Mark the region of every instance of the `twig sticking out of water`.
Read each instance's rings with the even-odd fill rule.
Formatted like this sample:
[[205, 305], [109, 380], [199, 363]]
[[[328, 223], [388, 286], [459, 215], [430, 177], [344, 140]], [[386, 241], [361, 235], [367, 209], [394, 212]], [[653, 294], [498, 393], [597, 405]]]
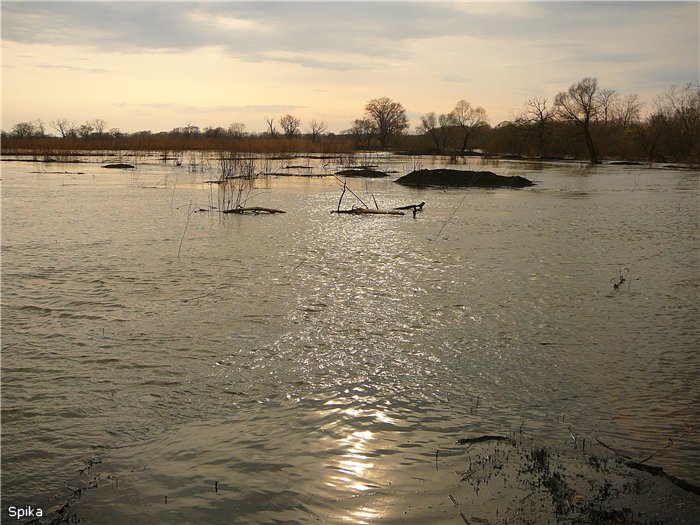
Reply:
[[457, 211], [462, 205], [466, 197], [466, 193], [465, 195], [460, 202], [453, 210], [451, 214], [446, 221], [445, 221], [440, 229], [436, 235], [434, 239], [427, 239], [429, 240], [436, 241], [444, 229], [450, 221], [453, 218]]
[[192, 207], [192, 202], [190, 201], [188, 208], [187, 218], [179, 246], [179, 247], [177, 255], [178, 259], [180, 256], [182, 246], [185, 236], [188, 225], [191, 217], [194, 212], [194, 210]]
[[[347, 186], [347, 181], [342, 181], [340, 178], [335, 175], [333, 175], [336, 180], [338, 183], [343, 185], [343, 195], [346, 190], [350, 192], [365, 208], [369, 208], [369, 206], [354, 192], [348, 187]], [[342, 195], [341, 194], [341, 198], [338, 205], [338, 210], [340, 205], [340, 201], [342, 201]]]

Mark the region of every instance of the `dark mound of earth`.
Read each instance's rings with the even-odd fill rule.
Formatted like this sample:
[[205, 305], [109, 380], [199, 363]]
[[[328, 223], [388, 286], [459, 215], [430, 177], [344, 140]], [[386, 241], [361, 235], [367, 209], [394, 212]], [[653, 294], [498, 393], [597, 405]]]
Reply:
[[340, 171], [335, 174], [338, 175], [348, 177], [360, 177], [377, 178], [386, 177], [389, 175], [386, 173], [381, 171], [370, 169], [364, 168], [359, 169], [349, 169]]
[[421, 169], [410, 173], [396, 180], [396, 183], [408, 186], [421, 187], [437, 186], [444, 187], [508, 187], [519, 188], [533, 186], [533, 182], [521, 176], [501, 176], [489, 171], [478, 171], [447, 169]]

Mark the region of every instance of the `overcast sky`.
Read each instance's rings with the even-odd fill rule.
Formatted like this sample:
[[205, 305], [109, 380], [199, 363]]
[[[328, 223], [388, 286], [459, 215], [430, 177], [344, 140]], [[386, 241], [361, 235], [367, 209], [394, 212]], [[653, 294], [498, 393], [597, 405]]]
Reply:
[[512, 3], [296, 2], [214, 2], [15, 2], [2, 0], [3, 87], [2, 128], [9, 131], [16, 122], [40, 119], [46, 123], [64, 117], [79, 124], [97, 117], [124, 131], [162, 131], [189, 124], [216, 127], [242, 121], [248, 131], [264, 131], [266, 118], [290, 113], [302, 119], [303, 129], [311, 118], [328, 121], [330, 131], [340, 132], [361, 116], [367, 101], [384, 95], [403, 103], [414, 127], [424, 112], [447, 113], [462, 98], [485, 108], [492, 126], [513, 117], [528, 97], [554, 95], [585, 76], [597, 77], [601, 86], [627, 93], [639, 93], [650, 109], [654, 97], [674, 84], [699, 81], [699, 36], [700, 2], [516, 2]]

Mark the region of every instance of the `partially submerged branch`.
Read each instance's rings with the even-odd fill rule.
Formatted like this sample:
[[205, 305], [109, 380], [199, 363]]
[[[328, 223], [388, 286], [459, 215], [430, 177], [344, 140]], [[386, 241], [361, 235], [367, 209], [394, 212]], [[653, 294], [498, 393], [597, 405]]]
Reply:
[[240, 207], [232, 209], [225, 210], [221, 213], [230, 214], [247, 214], [245, 213], [258, 214], [264, 213], [267, 214], [273, 214], [286, 213], [286, 211], [276, 209], [261, 207]]

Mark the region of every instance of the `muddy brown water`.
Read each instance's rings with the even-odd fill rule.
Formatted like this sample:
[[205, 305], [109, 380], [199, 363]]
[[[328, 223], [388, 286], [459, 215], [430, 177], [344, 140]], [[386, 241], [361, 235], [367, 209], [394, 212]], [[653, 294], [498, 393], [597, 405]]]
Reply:
[[[361, 199], [387, 207], [427, 202], [418, 216], [331, 216], [342, 190], [333, 178], [271, 178], [260, 181], [248, 203], [287, 210], [282, 216], [233, 216], [191, 211], [215, 203], [216, 161], [164, 165], [149, 157], [122, 159], [138, 166], [135, 170], [106, 170], [98, 164], [2, 162], [2, 516], [13, 505], [47, 507], [63, 501], [86, 479], [86, 460], [101, 460], [97, 487], [83, 492], [75, 507], [83, 523], [320, 522], [372, 523], [381, 519], [420, 522], [443, 520], [450, 501], [433, 502], [424, 484], [458, 482], [448, 468], [435, 475], [435, 450], [450, 451], [457, 438], [520, 429], [545, 444], [564, 444], [571, 436], [597, 437], [640, 458], [675, 440], [652, 461], [676, 476], [700, 483], [699, 229], [700, 172], [652, 166], [586, 166], [568, 163], [469, 162], [463, 167], [531, 178], [538, 185], [525, 189], [408, 189], [391, 181], [417, 167], [444, 167], [437, 159], [376, 157], [372, 160], [393, 174], [386, 180], [353, 179], [347, 183]], [[324, 159], [307, 160], [312, 172], [322, 174], [341, 168]], [[626, 282], [613, 289], [621, 273]]]

